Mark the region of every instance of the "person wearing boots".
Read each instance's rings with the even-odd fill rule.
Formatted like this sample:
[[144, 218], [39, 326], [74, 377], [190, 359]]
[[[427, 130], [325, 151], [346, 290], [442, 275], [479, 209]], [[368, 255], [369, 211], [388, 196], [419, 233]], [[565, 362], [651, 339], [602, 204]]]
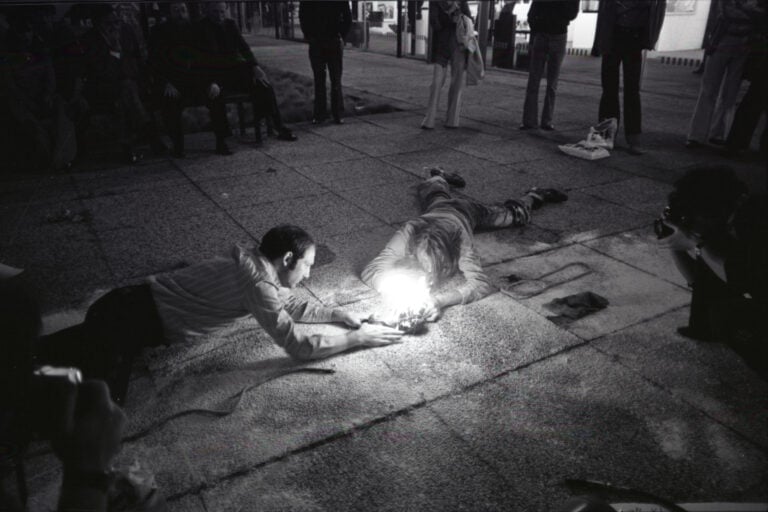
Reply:
[[[206, 91], [210, 99], [214, 99], [228, 91], [246, 92], [254, 98], [255, 107], [259, 112], [254, 113], [255, 117], [265, 116], [275, 129], [279, 140], [294, 141], [298, 138], [282, 122], [275, 92], [265, 72], [259, 65], [249, 46], [243, 38], [238, 27], [228, 16], [227, 2], [212, 2], [205, 5], [206, 15], [198, 24], [196, 33], [200, 72], [206, 77]], [[257, 129], [257, 140], [261, 139]]]
[[331, 115], [335, 124], [343, 123], [341, 116], [344, 108], [341, 81], [343, 65], [343, 55], [344, 41], [351, 27], [351, 13], [348, 1], [311, 1], [300, 1], [299, 16], [302, 31], [309, 44], [309, 57], [314, 77], [314, 95], [313, 124], [322, 123], [328, 116], [326, 95], [326, 67], [330, 78], [331, 88]]
[[611, 118], [620, 119], [619, 94], [619, 81], [620, 69], [623, 71], [624, 130], [629, 153], [635, 155], [643, 154], [639, 146], [641, 131], [641, 108], [640, 87], [643, 57], [642, 51], [654, 49], [658, 39], [665, 16], [666, 0], [601, 0], [599, 6], [594, 46], [602, 56], [601, 75], [602, 93], [599, 109], [599, 121]]
[[[362, 270], [361, 278], [367, 285], [386, 295], [389, 276], [403, 272], [424, 278], [430, 290], [430, 296], [423, 308], [423, 316], [429, 321], [436, 321], [444, 307], [477, 301], [497, 291], [484, 272], [474, 249], [473, 232], [477, 229], [496, 229], [529, 224], [532, 211], [547, 203], [558, 203], [568, 200], [567, 195], [554, 189], [531, 188], [521, 198], [507, 200], [504, 204], [488, 205], [468, 199], [453, 197], [451, 187], [463, 188], [466, 182], [459, 174], [446, 172], [438, 167], [430, 170], [430, 177], [420, 183], [417, 192], [422, 215], [405, 223], [393, 236], [382, 251]], [[448, 279], [462, 273], [466, 281], [455, 287], [441, 287]]]
[[216, 138], [215, 152], [220, 155], [228, 155], [232, 154], [225, 141], [228, 131], [226, 108], [221, 94], [212, 97], [206, 94], [202, 78], [199, 74], [194, 54], [189, 50], [195, 46], [195, 38], [186, 3], [176, 2], [169, 5], [170, 16], [167, 21], [154, 27], [151, 34], [149, 48], [149, 62], [153, 77], [155, 94], [161, 106], [164, 121], [173, 145], [172, 155], [177, 158], [184, 158], [184, 138], [182, 124], [182, 113], [184, 107], [205, 104], [210, 112], [212, 130]]

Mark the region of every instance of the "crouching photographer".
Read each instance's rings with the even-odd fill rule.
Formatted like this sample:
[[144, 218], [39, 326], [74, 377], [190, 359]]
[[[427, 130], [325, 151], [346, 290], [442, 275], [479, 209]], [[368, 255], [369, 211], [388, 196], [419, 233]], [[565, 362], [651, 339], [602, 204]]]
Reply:
[[766, 346], [768, 314], [766, 306], [768, 291], [768, 220], [765, 196], [750, 195], [746, 187], [728, 167], [703, 167], [693, 169], [675, 183], [662, 217], [656, 220], [654, 226], [661, 245], [670, 249], [676, 265], [691, 287], [692, 295], [688, 325], [678, 328], [678, 334], [700, 341], [717, 341], [727, 343], [744, 357], [745, 361], [765, 377], [768, 373], [768, 351]]
[[49, 440], [63, 467], [63, 479], [58, 511], [102, 511], [107, 509], [107, 492], [111, 481], [110, 472], [112, 460], [119, 451], [126, 418], [123, 412], [110, 399], [108, 386], [103, 381], [89, 380], [82, 382], [79, 370], [73, 368], [35, 367], [32, 358], [33, 345], [39, 333], [41, 321], [37, 303], [25, 289], [19, 270], [0, 264], [0, 351], [3, 355], [0, 359], [0, 510], [23, 510], [27, 499], [23, 460], [29, 442], [34, 439]]

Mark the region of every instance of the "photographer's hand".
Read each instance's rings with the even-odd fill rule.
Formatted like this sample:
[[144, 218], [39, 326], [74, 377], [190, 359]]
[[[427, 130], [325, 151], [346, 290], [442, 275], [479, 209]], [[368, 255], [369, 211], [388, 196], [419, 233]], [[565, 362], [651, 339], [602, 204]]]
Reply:
[[671, 222], [665, 220], [665, 224], [674, 229], [674, 233], [667, 237], [662, 239], [660, 243], [666, 247], [673, 251], [682, 251], [689, 252], [694, 250], [697, 245], [701, 243], [701, 239], [699, 235], [691, 231], [686, 230]]
[[438, 301], [433, 298], [431, 298], [428, 304], [425, 306], [423, 316], [427, 322], [436, 322], [440, 318], [442, 313], [442, 309]]

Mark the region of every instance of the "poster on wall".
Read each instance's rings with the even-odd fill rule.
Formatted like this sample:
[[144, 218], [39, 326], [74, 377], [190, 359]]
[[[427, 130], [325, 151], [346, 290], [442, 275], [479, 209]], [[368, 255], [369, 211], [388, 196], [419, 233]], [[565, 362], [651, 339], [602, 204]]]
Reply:
[[686, 14], [690, 14], [695, 12], [696, 4], [696, 0], [667, 0], [666, 9], [666, 13]]

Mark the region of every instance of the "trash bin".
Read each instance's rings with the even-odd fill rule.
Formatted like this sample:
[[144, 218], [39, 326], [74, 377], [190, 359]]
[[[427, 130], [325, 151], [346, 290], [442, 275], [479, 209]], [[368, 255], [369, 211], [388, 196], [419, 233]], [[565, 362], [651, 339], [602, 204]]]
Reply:
[[494, 22], [493, 33], [494, 32], [492, 58], [492, 66], [505, 69], [514, 69], [515, 65], [515, 59], [516, 15], [502, 15], [499, 19]]

